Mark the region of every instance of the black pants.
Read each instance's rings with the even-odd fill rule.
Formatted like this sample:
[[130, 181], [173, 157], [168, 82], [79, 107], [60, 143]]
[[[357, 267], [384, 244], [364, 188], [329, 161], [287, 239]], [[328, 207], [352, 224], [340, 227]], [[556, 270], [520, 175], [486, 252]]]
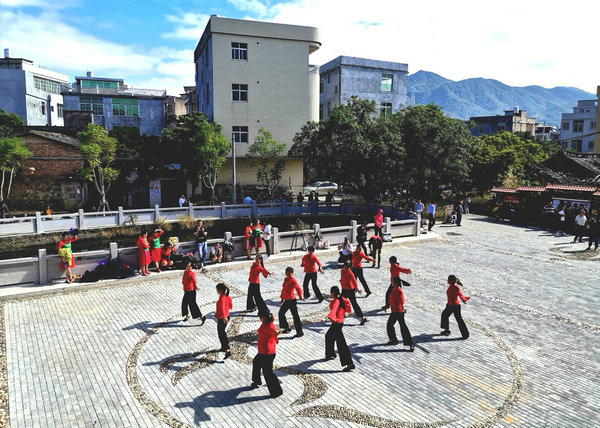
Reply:
[[259, 385], [262, 384], [261, 377], [261, 370], [265, 379], [270, 395], [279, 395], [282, 393], [282, 389], [278, 379], [273, 370], [273, 362], [276, 354], [258, 354], [253, 358], [252, 371], [252, 382]]
[[325, 335], [326, 358], [335, 357], [334, 343], [336, 345], [340, 358], [341, 366], [346, 366], [352, 363], [352, 358], [344, 336], [342, 331], [343, 323], [332, 323]]
[[362, 318], [363, 314], [361, 309], [357, 302], [356, 297], [356, 290], [352, 289], [342, 289], [342, 296], [347, 298], [351, 303], [353, 309], [355, 313], [358, 318]]
[[598, 246], [599, 236], [592, 233], [591, 232], [589, 239], [589, 243], [588, 248], [592, 248], [591, 247], [593, 243], [595, 246], [595, 250], [597, 250]]
[[184, 295], [182, 301], [182, 316], [188, 316], [188, 307], [191, 314], [192, 318], [196, 319], [202, 317], [201, 311], [196, 302], [196, 290], [189, 291], [184, 291]]
[[405, 322], [405, 312], [392, 312], [388, 318], [387, 327], [387, 333], [390, 341], [397, 341], [397, 338], [395, 330], [395, 323], [399, 321], [402, 340], [405, 346], [413, 345], [412, 337], [408, 328]]
[[461, 226], [462, 216], [462, 214], [458, 213], [456, 215], [456, 224], [457, 226]]
[[363, 250], [364, 253], [367, 254], [367, 247], [366, 249], [365, 241], [357, 241], [359, 246], [361, 246]]
[[267, 256], [269, 256], [271, 255], [270, 244], [271, 240], [264, 240], [263, 238], [263, 244], [264, 244]]
[[461, 334], [463, 338], [469, 337], [469, 333], [466, 325], [462, 317], [461, 312], [461, 305], [449, 305], [447, 304], [441, 316], [441, 328], [444, 330], [449, 330], [449, 316], [453, 313], [457, 322]]
[[378, 236], [382, 236], [382, 228], [377, 226], [374, 226], [374, 235]]
[[428, 216], [428, 229], [430, 232], [432, 228], [435, 224], [435, 216], [431, 213], [429, 213]]
[[363, 288], [366, 293], [370, 293], [370, 290], [366, 281], [364, 277], [363, 271], [363, 267], [359, 268], [352, 267], [352, 271], [357, 279], [358, 279], [363, 287]]
[[315, 296], [320, 300], [324, 299], [321, 292], [317, 285], [317, 271], [312, 273], [305, 273], [303, 284], [303, 288], [304, 298], [310, 298], [309, 287], [309, 281], [312, 281], [312, 286]]
[[248, 291], [247, 296], [247, 302], [246, 309], [250, 311], [258, 308], [259, 312], [267, 310], [266, 304], [263, 299], [260, 292], [260, 284], [249, 283]]
[[220, 317], [217, 321], [217, 329], [218, 335], [221, 345], [221, 351], [227, 351], [229, 348], [229, 343], [228, 338], [226, 332], [226, 326], [225, 319], [221, 318]]
[[280, 308], [278, 316], [279, 316], [279, 324], [281, 329], [285, 329], [289, 328], [289, 323], [287, 322], [286, 315], [287, 311], [290, 310], [292, 314], [294, 322], [294, 326], [297, 334], [303, 334], [302, 324], [299, 315], [297, 305], [297, 299], [292, 299], [290, 300], [284, 300]]
[[579, 237], [579, 241], [582, 242], [582, 239], [586, 232], [586, 230], [585, 226], [576, 225], [576, 230], [575, 232], [574, 243]]

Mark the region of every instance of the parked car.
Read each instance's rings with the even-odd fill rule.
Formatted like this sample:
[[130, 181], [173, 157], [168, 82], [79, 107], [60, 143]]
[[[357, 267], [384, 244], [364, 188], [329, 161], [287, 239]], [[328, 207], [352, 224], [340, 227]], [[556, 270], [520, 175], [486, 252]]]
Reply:
[[328, 192], [332, 192], [335, 196], [338, 191], [338, 186], [336, 183], [328, 181], [320, 181], [314, 182], [311, 186], [307, 186], [303, 188], [303, 192], [306, 196], [314, 190], [319, 196], [325, 196]]

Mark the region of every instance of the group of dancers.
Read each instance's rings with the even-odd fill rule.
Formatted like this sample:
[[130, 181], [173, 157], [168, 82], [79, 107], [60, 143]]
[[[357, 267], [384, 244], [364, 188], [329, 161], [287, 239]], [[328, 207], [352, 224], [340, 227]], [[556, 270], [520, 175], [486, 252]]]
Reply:
[[[290, 266], [286, 268], [280, 296], [279, 329], [274, 326], [274, 318], [261, 295], [260, 288], [260, 276], [267, 277], [273, 273], [266, 269], [261, 255], [256, 256], [250, 268], [246, 307], [248, 313], [257, 311], [261, 324], [258, 330], [257, 354], [253, 360], [251, 389], [258, 388], [261, 384], [261, 371], [264, 377], [271, 397], [279, 397], [283, 392], [277, 377], [273, 371], [273, 366], [279, 334], [289, 333], [291, 329], [286, 317], [287, 311], [291, 312], [296, 333], [294, 338], [304, 337], [301, 320], [298, 311], [298, 300], [303, 302], [310, 297], [309, 282], [319, 303], [325, 300], [317, 284], [317, 272], [323, 273], [322, 265], [314, 253], [314, 247], [310, 246], [301, 263], [305, 273], [302, 289], [294, 276], [294, 268]], [[356, 293], [363, 293], [358, 287], [357, 276], [369, 297], [371, 292], [362, 272], [361, 260], [374, 261], [362, 253], [360, 244], [353, 254], [352, 260], [345, 262], [341, 270], [340, 283], [341, 287], [335, 286], [330, 288], [329, 312], [324, 322], [329, 320], [330, 326], [325, 335], [325, 360], [335, 359], [337, 349], [343, 371], [348, 372], [355, 369], [351, 354], [343, 333], [345, 316], [353, 311], [363, 326], [367, 320], [356, 299]], [[399, 322], [403, 345], [409, 347], [409, 351], [413, 353], [415, 345], [405, 321], [406, 303], [402, 288], [403, 283], [409, 285], [400, 278], [400, 273], [411, 274], [411, 269], [400, 267], [395, 256], [389, 258], [390, 266], [390, 282], [382, 309], [391, 311], [387, 324], [388, 345], [399, 344], [394, 325]], [[467, 303], [470, 298], [463, 295], [460, 288], [462, 284], [457, 277], [451, 274], [448, 278], [447, 304], [441, 315], [441, 335], [450, 335], [449, 316], [454, 313], [463, 340], [470, 336], [461, 314], [460, 302]], [[229, 296], [229, 290], [222, 282], [215, 286], [219, 297], [216, 306], [217, 329], [222, 351], [228, 359], [231, 354], [225, 329], [229, 319], [229, 312], [232, 308], [232, 302]], [[193, 318], [201, 318], [203, 325], [206, 318], [201, 313], [195, 301], [197, 286], [194, 272], [189, 264], [184, 274], [183, 282], [185, 294], [182, 303], [182, 315], [185, 321], [189, 320], [188, 309]]]

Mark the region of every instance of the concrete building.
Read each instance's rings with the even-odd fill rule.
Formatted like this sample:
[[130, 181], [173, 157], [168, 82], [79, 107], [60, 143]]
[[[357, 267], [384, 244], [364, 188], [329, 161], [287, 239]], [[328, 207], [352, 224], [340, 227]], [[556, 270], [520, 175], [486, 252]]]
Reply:
[[115, 126], [127, 126], [140, 128], [140, 134], [153, 135], [160, 135], [165, 123], [165, 102], [166, 90], [130, 88], [124, 84], [122, 79], [94, 77], [91, 71], [85, 77], [75, 77], [76, 82], [69, 85], [63, 85], [62, 90], [65, 110], [84, 111], [91, 111], [93, 115], [93, 122], [110, 130]]
[[179, 95], [184, 98], [185, 114], [190, 114], [196, 111], [198, 111], [197, 106], [196, 86], [184, 86], [184, 93]]
[[521, 110], [516, 106], [511, 110], [505, 110], [504, 115], [487, 116], [471, 117], [469, 120], [475, 123], [474, 127], [471, 130], [472, 135], [478, 136], [481, 135], [492, 135], [498, 132], [506, 131], [514, 133], [521, 132], [528, 133], [533, 136], [535, 133], [536, 118], [526, 116], [526, 111]]
[[[598, 128], [598, 124], [600, 124], [600, 109], [596, 108], [596, 131], [594, 143], [594, 152], [596, 153], [600, 153], [600, 129]], [[600, 86], [597, 86], [597, 96], [600, 101]]]
[[407, 88], [408, 68], [407, 64], [344, 56], [340, 56], [320, 67], [320, 92], [319, 119], [324, 120], [334, 106], [343, 104], [353, 96], [363, 99], [368, 99], [376, 101], [381, 115], [388, 116], [406, 106], [408, 101]]
[[[319, 81], [318, 68], [309, 64], [309, 55], [320, 47], [318, 28], [223, 18], [212, 15], [194, 52], [196, 83], [197, 108], [212, 120], [222, 125], [224, 135], [234, 141], [236, 154], [237, 181], [243, 185], [256, 185], [256, 170], [249, 165], [248, 148], [262, 127], [271, 132], [276, 141], [287, 144], [288, 150], [293, 143], [293, 138], [307, 122], [318, 120], [318, 99]], [[281, 186], [291, 185], [294, 191], [301, 189], [303, 183], [302, 160], [290, 160], [283, 174]], [[219, 184], [228, 184], [232, 183], [231, 160], [222, 169]]]
[[579, 100], [572, 113], [563, 113], [561, 119], [560, 140], [563, 148], [582, 153], [591, 152], [596, 152], [596, 147], [595, 142], [597, 118], [597, 100]]
[[176, 116], [185, 115], [186, 111], [185, 100], [186, 102], [185, 96], [165, 96], [165, 116], [173, 115]]
[[9, 113], [14, 113], [23, 118], [26, 126], [63, 126], [63, 98], [60, 93], [60, 86], [68, 82], [68, 76], [35, 66], [31, 60], [20, 58], [10, 58], [10, 49], [4, 49], [4, 58], [0, 58], [0, 108]]

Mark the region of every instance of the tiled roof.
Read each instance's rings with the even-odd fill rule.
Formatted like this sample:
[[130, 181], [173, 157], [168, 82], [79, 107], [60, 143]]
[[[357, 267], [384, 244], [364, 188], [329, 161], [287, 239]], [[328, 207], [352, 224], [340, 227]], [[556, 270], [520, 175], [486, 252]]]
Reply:
[[597, 190], [597, 187], [585, 186], [569, 185], [557, 184], [550, 184], [546, 186], [547, 189], [558, 190], [583, 191], [581, 192], [593, 192]]
[[516, 189], [518, 191], [525, 191], [538, 192], [542, 192], [546, 190], [546, 187], [542, 186], [521, 186]]
[[518, 189], [504, 188], [495, 187], [491, 189], [492, 192], [505, 193], [516, 193]]

